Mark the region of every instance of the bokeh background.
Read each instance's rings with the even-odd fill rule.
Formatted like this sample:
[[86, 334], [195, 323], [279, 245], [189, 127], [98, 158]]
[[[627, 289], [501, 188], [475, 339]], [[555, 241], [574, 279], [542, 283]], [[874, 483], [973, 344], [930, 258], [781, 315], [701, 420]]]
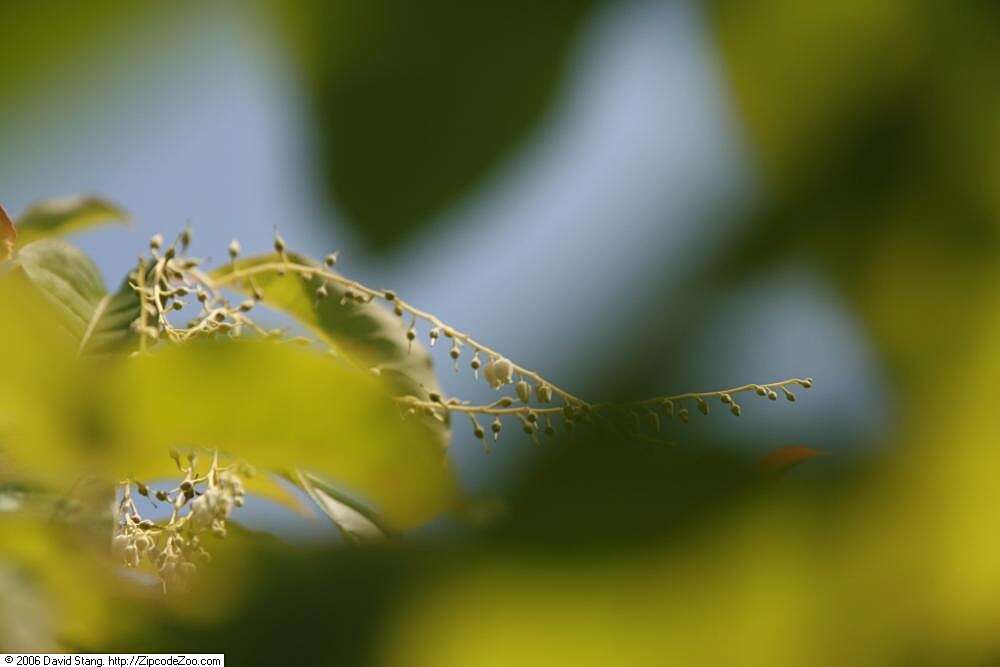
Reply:
[[[153, 232], [175, 233], [191, 222], [200, 252], [220, 258], [234, 236], [249, 250], [266, 250], [276, 226], [295, 249], [317, 256], [338, 248], [345, 273], [388, 288], [584, 396], [610, 401], [811, 375], [817, 385], [794, 404], [750, 401], [738, 420], [721, 411], [669, 431], [678, 448], [651, 451], [597, 432], [539, 447], [509, 436], [487, 457], [469, 431], [456, 428], [449, 457], [463, 486], [489, 522], [442, 521], [391, 547], [342, 551], [331, 528], [258, 502], [247, 509], [247, 527], [274, 536], [253, 545], [252, 586], [216, 615], [194, 620], [171, 610], [117, 644], [147, 650], [225, 650], [235, 662], [294, 653], [340, 664], [986, 664], [1000, 659], [997, 555], [1000, 503], [989, 473], [1000, 473], [990, 382], [995, 360], [1000, 198], [1000, 7], [989, 1], [680, 2], [660, 1], [443, 2], [263, 1], [246, 3], [14, 2], [0, 4], [5, 36], [0, 71], [0, 200], [14, 214], [36, 199], [71, 193], [98, 193], [132, 212], [132, 229], [105, 229], [74, 239], [97, 260], [109, 284], [117, 284]], [[775, 481], [754, 473], [754, 461], [788, 444], [828, 451]], [[486, 400], [490, 390], [452, 372], [442, 355], [438, 371], [446, 392]]]

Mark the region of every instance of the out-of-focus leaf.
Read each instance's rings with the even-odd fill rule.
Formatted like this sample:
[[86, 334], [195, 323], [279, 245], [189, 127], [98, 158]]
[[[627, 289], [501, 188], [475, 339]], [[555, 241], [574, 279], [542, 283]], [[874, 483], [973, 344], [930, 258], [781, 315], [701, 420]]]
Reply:
[[114, 222], [123, 223], [129, 221], [129, 216], [124, 210], [105, 200], [95, 197], [67, 197], [69, 198], [47, 200], [32, 205], [19, 216], [16, 223], [21, 244], [27, 244], [40, 239], [57, 236], [63, 236], [74, 232], [81, 231], [100, 225]]
[[457, 493], [439, 442], [413, 420], [403, 420], [378, 378], [315, 352], [270, 342], [220, 344], [208, 342], [171, 347], [140, 359], [109, 358], [78, 360], [76, 342], [57, 325], [58, 317], [38, 307], [45, 303], [18, 281], [0, 281], [0, 350], [4, 351], [0, 388], [0, 434], [6, 456], [23, 471], [41, 481], [70, 481], [88, 472], [114, 482], [130, 475], [149, 480], [176, 473], [167, 454], [170, 447], [214, 447], [263, 469], [281, 471], [300, 466], [313, 471], [369, 503], [395, 531], [412, 527], [451, 507]]
[[165, 453], [169, 447], [188, 445], [217, 448], [263, 469], [278, 470], [304, 467], [328, 478], [371, 504], [394, 530], [413, 527], [448, 509], [455, 499], [455, 488], [439, 444], [414, 421], [400, 419], [397, 408], [374, 377], [313, 352], [273, 343], [202, 343], [171, 348], [124, 364], [109, 378], [107, 404], [128, 407], [109, 415], [108, 429], [115, 434], [109, 464], [120, 473], [152, 478], [170, 469]]
[[771, 451], [758, 462], [759, 469], [764, 473], [780, 475], [792, 468], [812, 458], [826, 455], [826, 452], [803, 446], [786, 446]]
[[[710, 13], [733, 96], [766, 186], [760, 206], [748, 214], [743, 235], [732, 235], [733, 247], [709, 269], [720, 283], [728, 283], [790, 255], [811, 257], [853, 302], [893, 372], [906, 391], [919, 391], [960, 349], [953, 336], [978, 325], [980, 292], [996, 282], [1000, 241], [996, 174], [1000, 172], [1000, 87], [994, 84], [1000, 65], [1000, 42], [996, 38], [1000, 4], [977, 2], [861, 2], [850, 0], [806, 4], [783, 0], [752, 3], [714, 2]], [[850, 48], [844, 48], [843, 35], [850, 35]]]
[[80, 340], [79, 349], [81, 354], [127, 353], [137, 348], [139, 339], [131, 324], [140, 317], [140, 300], [126, 278], [115, 293], [105, 295], [96, 306], [86, 329]]
[[[108, 571], [101, 569], [107, 566], [71, 538], [72, 530], [51, 521], [39, 521], [21, 517], [0, 515], [0, 573], [15, 580], [30, 593], [34, 588], [33, 602], [43, 608], [35, 608], [35, 619], [6, 619], [0, 626], [0, 646], [6, 651], [28, 651], [53, 650], [59, 645], [54, 642], [91, 643], [103, 640], [112, 629], [121, 631], [130, 625], [126, 619], [116, 622], [112, 617], [107, 595], [111, 582]], [[5, 587], [4, 602], [11, 602], [16, 591], [10, 591]], [[18, 630], [17, 620], [35, 624]]]
[[[913, 68], [921, 11], [913, 11], [915, 3], [896, 0], [873, 3], [854, 0], [832, 0], [821, 3], [803, 3], [792, 0], [767, 0], [753, 3], [714, 2], [711, 11], [715, 31], [736, 102], [768, 174], [783, 183], [802, 176], [815, 157], [836, 149], [838, 133], [846, 118], [864, 106], [879, 105], [896, 91], [896, 83]], [[844, 35], [851, 35], [851, 48], [844, 48]]]
[[345, 538], [357, 544], [382, 541], [386, 538], [386, 530], [380, 526], [381, 521], [377, 516], [358, 503], [349, 498], [330, 485], [306, 473], [301, 473], [295, 477], [301, 486], [336, 527]]
[[67, 327], [77, 339], [81, 339], [88, 328], [99, 305], [107, 293], [98, 268], [88, 256], [73, 246], [61, 240], [44, 240], [24, 246], [18, 254], [18, 263], [32, 283], [41, 292], [45, 299], [55, 306], [64, 317]]
[[107, 294], [97, 267], [83, 252], [62, 240], [46, 239], [27, 245], [18, 253], [17, 262], [33, 285], [63, 314], [67, 328], [78, 342], [78, 349], [81, 354], [92, 353], [129, 352], [136, 346], [138, 338], [130, 326], [138, 317], [140, 310], [139, 298], [125, 280], [115, 294]]
[[319, 136], [319, 155], [333, 199], [359, 234], [376, 246], [386, 247], [427, 224], [429, 218], [473, 187], [530, 132], [549, 105], [563, 76], [567, 54], [579, 26], [596, 2], [592, 0], [560, 0], [556, 2], [497, 1], [458, 3], [436, 0], [415, 3], [405, 0], [371, 3], [351, 1], [297, 0], [270, 4], [286, 30], [287, 42], [303, 67]]
[[14, 245], [17, 239], [17, 232], [12, 221], [4, 208], [0, 204], [0, 261], [7, 259], [12, 253]]
[[314, 516], [301, 500], [281, 483], [273, 474], [265, 473], [243, 478], [243, 483], [247, 491], [253, 495], [272, 501], [303, 516]]
[[[316, 290], [325, 282], [319, 278], [307, 279], [289, 272], [280, 277], [275, 271], [254, 276], [254, 282], [263, 294], [263, 303], [290, 315], [356, 365], [365, 369], [376, 368], [393, 392], [402, 395], [412, 395], [427, 399], [429, 392], [440, 392], [431, 357], [427, 349], [417, 342], [408, 347], [406, 336], [406, 326], [401, 319], [377, 303], [359, 304], [353, 301], [340, 305], [344, 290], [337, 284], [327, 284], [328, 296], [321, 300], [316, 298]], [[248, 280], [230, 281], [232, 264], [218, 268], [212, 278], [248, 295], [254, 289]], [[237, 268], [242, 269], [281, 261], [277, 255], [265, 255], [238, 261]], [[444, 447], [449, 443], [448, 425], [436, 420], [426, 422]], [[296, 263], [314, 265], [311, 260], [291, 253], [288, 258]]]

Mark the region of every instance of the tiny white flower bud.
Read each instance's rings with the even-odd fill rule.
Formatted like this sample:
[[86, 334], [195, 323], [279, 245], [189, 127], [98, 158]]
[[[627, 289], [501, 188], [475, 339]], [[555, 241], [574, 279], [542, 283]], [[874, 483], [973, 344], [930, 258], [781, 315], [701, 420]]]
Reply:
[[236, 259], [239, 255], [241, 251], [241, 246], [237, 239], [233, 239], [229, 245], [228, 250], [229, 255], [232, 260]]
[[526, 381], [520, 380], [516, 385], [516, 392], [520, 400], [524, 403], [529, 403], [531, 395], [531, 387]]
[[140, 556], [137, 547], [133, 544], [129, 544], [125, 549], [125, 561], [128, 566], [133, 567], [138, 567], [140, 560]]

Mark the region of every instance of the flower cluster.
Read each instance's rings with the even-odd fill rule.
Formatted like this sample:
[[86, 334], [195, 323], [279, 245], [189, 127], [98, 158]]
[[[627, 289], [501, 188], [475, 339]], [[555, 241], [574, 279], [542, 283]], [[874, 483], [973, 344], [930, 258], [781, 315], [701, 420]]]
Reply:
[[[143, 483], [129, 479], [122, 483], [122, 496], [117, 505], [115, 530], [112, 542], [113, 552], [127, 567], [138, 568], [145, 562], [153, 567], [165, 588], [183, 586], [197, 570], [197, 562], [208, 562], [211, 557], [203, 545], [203, 540], [209, 533], [219, 539], [227, 535], [227, 522], [234, 509], [243, 506], [245, 493], [242, 481], [233, 466], [220, 466], [217, 452], [213, 455], [209, 468], [204, 474], [198, 472], [198, 457], [193, 452], [183, 458], [175, 451], [170, 453], [184, 477], [174, 489], [153, 491]], [[133, 492], [150, 500], [167, 504], [172, 510], [167, 521], [156, 522], [142, 517], [137, 508]], [[252, 469], [244, 465], [241, 470], [244, 475], [252, 474]]]
[[[779, 391], [791, 402], [796, 398], [790, 387], [811, 388], [811, 378], [795, 378], [763, 384], [753, 383], [720, 390], [661, 396], [624, 404], [589, 402], [559, 387], [536, 372], [519, 365], [497, 351], [403, 300], [394, 290], [373, 289], [333, 271], [339, 260], [336, 252], [326, 255], [322, 266], [305, 262], [288, 254], [284, 239], [276, 231], [273, 245], [278, 259], [237, 265], [242, 249], [238, 241], [231, 242], [228, 252], [232, 270], [213, 277], [199, 270], [199, 261], [185, 256], [192, 235], [186, 229], [170, 247], [163, 251], [163, 236], [154, 236], [150, 244], [153, 260], [148, 266], [144, 261], [132, 275], [133, 287], [143, 301], [142, 315], [134, 325], [151, 340], [163, 334], [172, 340], [184, 340], [197, 335], [222, 333], [237, 337], [246, 327], [257, 333], [284, 340], [280, 331], [265, 331], [252, 322], [247, 313], [265, 296], [254, 279], [270, 274], [293, 274], [316, 284], [314, 298], [319, 302], [338, 292], [343, 306], [381, 301], [400, 318], [409, 318], [400, 328], [409, 350], [420, 335], [423, 326], [431, 348], [443, 338], [450, 341], [448, 354], [456, 372], [460, 370], [463, 356], [468, 349], [468, 365], [476, 381], [481, 375], [492, 389], [502, 392], [513, 385], [513, 395], [502, 394], [495, 402], [478, 405], [430, 392], [426, 399], [412, 395], [395, 396], [405, 414], [424, 414], [446, 423], [454, 412], [467, 415], [476, 438], [487, 443], [486, 430], [478, 418], [487, 418], [493, 441], [499, 439], [505, 420], [516, 420], [524, 432], [537, 441], [538, 433], [555, 434], [553, 420], [561, 420], [568, 430], [579, 422], [605, 424], [627, 437], [661, 443], [656, 436], [661, 428], [661, 416], [688, 423], [693, 408], [708, 416], [711, 401], [719, 400], [733, 416], [740, 416], [743, 410], [736, 397], [747, 392], [776, 401]], [[202, 306], [197, 316], [184, 328], [172, 326], [166, 314], [184, 308], [182, 298], [193, 292]], [[247, 288], [252, 298], [234, 307], [223, 297], [222, 288]]]

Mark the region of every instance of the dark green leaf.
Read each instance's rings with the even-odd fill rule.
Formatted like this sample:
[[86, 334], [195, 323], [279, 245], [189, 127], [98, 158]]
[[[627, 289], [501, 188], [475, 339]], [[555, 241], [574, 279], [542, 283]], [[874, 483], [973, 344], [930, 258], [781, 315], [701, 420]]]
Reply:
[[288, 40], [304, 69], [319, 134], [319, 153], [331, 194], [356, 231], [376, 246], [388, 246], [427, 223], [429, 218], [476, 185], [529, 134], [552, 101], [565, 69], [566, 57], [578, 27], [596, 2], [592, 0], [562, 0], [555, 2], [495, 1], [468, 3], [397, 0], [373, 4], [360, 2], [300, 0], [272, 4], [286, 29]]

